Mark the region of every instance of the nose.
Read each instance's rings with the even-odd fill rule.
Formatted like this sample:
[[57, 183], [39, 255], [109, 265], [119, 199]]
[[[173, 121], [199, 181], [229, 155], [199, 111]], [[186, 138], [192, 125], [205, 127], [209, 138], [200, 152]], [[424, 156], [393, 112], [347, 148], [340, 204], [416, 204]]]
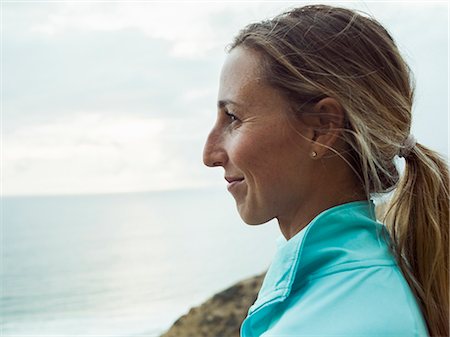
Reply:
[[206, 141], [203, 152], [203, 161], [205, 165], [209, 167], [224, 166], [227, 160], [227, 154], [223, 145], [223, 139], [217, 129], [213, 129], [209, 134]]

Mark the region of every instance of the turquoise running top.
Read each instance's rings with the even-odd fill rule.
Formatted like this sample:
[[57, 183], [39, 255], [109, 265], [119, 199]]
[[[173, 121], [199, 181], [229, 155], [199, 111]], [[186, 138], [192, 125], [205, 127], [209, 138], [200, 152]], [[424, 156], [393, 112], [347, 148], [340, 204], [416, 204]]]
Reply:
[[425, 321], [414, 296], [389, 249], [390, 238], [385, 226], [376, 221], [374, 204], [372, 200], [351, 202], [330, 208], [317, 215], [309, 224], [288, 241], [283, 237], [278, 238], [278, 250], [266, 275], [256, 301], [250, 308], [247, 316], [241, 326], [241, 337], [298, 337], [303, 336], [326, 337], [330, 336], [361, 337], [416, 337], [429, 336]]

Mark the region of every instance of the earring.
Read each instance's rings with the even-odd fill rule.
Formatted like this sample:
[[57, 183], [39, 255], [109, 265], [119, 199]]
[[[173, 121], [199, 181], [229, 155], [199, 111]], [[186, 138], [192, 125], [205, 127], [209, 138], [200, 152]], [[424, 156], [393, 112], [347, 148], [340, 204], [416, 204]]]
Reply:
[[316, 151], [312, 151], [311, 153], [311, 157], [313, 158], [317, 157], [317, 152]]

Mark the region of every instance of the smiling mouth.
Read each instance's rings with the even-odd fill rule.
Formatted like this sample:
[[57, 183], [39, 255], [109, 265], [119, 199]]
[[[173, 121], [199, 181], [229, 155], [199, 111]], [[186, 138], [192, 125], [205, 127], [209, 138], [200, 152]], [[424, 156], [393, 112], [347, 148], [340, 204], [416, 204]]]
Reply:
[[232, 177], [225, 177], [225, 180], [229, 183], [240, 182], [244, 180], [244, 178]]
[[244, 181], [244, 178], [228, 177], [224, 178], [226, 179], [228, 183], [227, 188], [230, 191], [235, 187], [240, 184], [240, 183]]

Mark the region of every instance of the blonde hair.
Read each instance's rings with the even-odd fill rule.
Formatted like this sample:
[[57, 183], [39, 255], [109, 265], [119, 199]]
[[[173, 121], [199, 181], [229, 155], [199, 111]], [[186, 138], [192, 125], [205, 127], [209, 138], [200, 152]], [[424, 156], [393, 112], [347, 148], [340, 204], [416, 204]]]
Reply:
[[404, 152], [410, 132], [414, 87], [409, 67], [402, 58], [391, 36], [376, 20], [348, 9], [323, 5], [315, 5], [297, 8], [279, 15], [273, 19], [251, 24], [241, 31], [230, 46], [230, 50], [239, 46], [250, 48], [260, 53], [263, 59], [263, 67], [266, 81], [285, 94], [292, 103], [293, 109], [302, 115], [314, 103], [325, 97], [333, 97], [339, 101], [346, 113], [346, 124], [342, 131], [342, 136], [348, 145], [350, 156], [348, 162], [363, 184], [368, 200], [372, 195], [394, 192], [383, 221], [388, 229], [392, 239], [390, 248], [419, 303], [431, 336], [449, 336], [449, 280], [448, 276], [449, 218], [449, 178], [447, 164], [439, 154], [420, 144], [413, 144], [408, 154], [404, 154], [406, 164], [404, 173], [401, 177], [395, 164], [395, 156]]

